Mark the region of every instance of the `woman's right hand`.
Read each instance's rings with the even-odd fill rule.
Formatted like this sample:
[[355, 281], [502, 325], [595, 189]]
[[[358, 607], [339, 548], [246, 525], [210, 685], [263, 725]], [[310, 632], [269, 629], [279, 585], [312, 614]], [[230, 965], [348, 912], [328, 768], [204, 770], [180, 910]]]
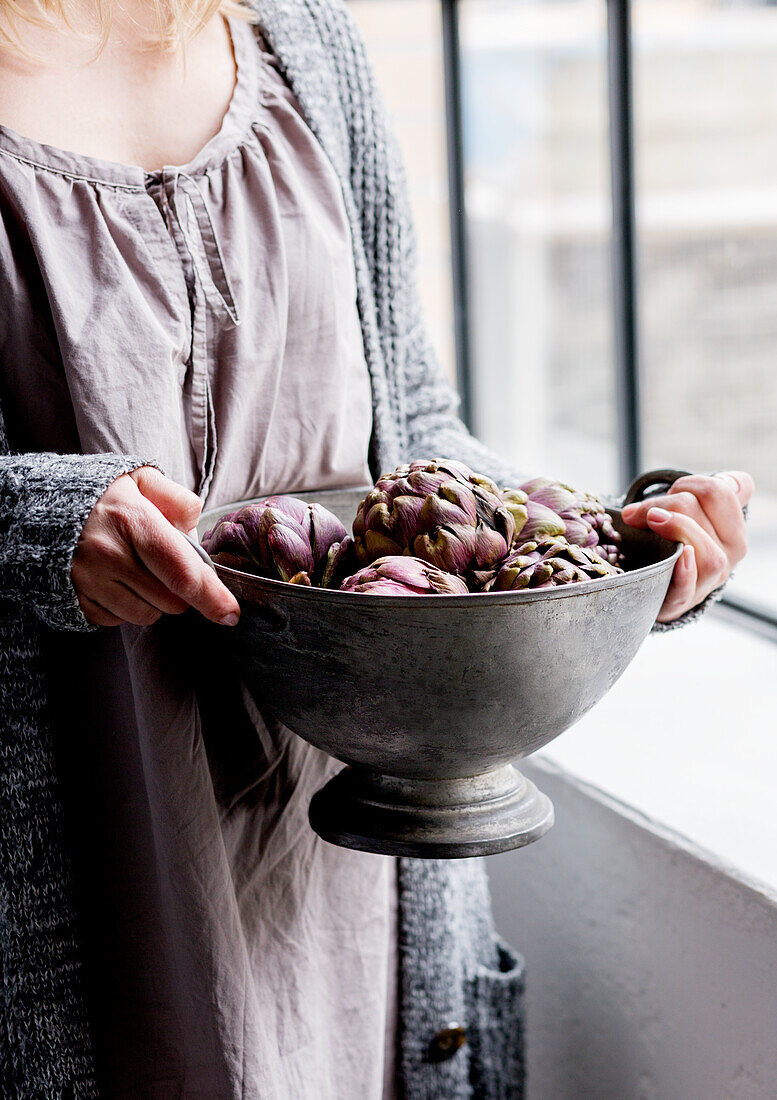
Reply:
[[240, 617], [239, 603], [181, 534], [194, 530], [202, 507], [198, 496], [169, 479], [154, 467], [146, 466], [117, 478], [95, 504], [85, 523], [73, 559], [71, 575], [84, 616], [92, 625], [111, 626], [127, 623], [150, 626], [164, 614], [179, 614], [192, 606], [206, 617], [223, 625], [234, 625]]

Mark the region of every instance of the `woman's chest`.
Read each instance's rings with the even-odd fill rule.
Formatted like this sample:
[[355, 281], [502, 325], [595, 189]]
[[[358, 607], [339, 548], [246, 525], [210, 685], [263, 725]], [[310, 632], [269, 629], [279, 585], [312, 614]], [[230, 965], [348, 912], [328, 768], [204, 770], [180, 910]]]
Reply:
[[261, 493], [365, 483], [372, 400], [357, 306], [351, 239], [339, 184], [328, 160], [286, 97], [269, 91], [257, 106], [247, 97], [238, 100], [252, 115], [235, 117], [190, 166], [148, 175], [50, 150], [20, 148], [0, 136], [0, 183], [6, 232], [0, 235], [0, 281], [8, 309], [3, 341], [3, 388], [14, 445], [20, 448], [127, 452], [156, 460], [170, 477], [200, 492], [210, 505]]
[[27, 50], [40, 61], [33, 63], [8, 53], [0, 54], [0, 124], [41, 143], [91, 157], [154, 169], [166, 164], [185, 164], [219, 130], [235, 85], [235, 61], [226, 22], [218, 14], [182, 50], [149, 49], [142, 40], [142, 27], [134, 21], [123, 27], [120, 15], [115, 16], [107, 42], [99, 53], [93, 43], [59, 29], [31, 26], [20, 20], [17, 29]]

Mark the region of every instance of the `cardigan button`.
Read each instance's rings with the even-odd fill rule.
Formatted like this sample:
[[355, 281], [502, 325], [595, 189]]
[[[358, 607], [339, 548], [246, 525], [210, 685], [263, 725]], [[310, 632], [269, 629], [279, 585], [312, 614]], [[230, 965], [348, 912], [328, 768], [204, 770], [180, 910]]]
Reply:
[[455, 1022], [450, 1022], [435, 1035], [430, 1044], [429, 1053], [432, 1061], [443, 1061], [453, 1057], [467, 1041], [466, 1029]]

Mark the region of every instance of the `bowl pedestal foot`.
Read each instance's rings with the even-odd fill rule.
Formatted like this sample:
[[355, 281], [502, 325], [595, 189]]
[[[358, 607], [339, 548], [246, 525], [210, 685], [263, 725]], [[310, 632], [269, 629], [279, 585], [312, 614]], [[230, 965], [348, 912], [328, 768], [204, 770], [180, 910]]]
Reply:
[[554, 822], [552, 802], [511, 764], [478, 776], [452, 779], [421, 779], [390, 777], [358, 767], [345, 767], [311, 798], [309, 821], [317, 834], [332, 844], [374, 853], [421, 858], [451, 858], [487, 855], [527, 845], [543, 836]]

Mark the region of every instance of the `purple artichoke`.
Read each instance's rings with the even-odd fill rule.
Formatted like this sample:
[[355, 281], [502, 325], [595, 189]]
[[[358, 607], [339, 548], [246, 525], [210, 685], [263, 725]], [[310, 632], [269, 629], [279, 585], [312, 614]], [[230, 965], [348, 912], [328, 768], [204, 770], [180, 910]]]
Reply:
[[515, 523], [511, 510], [505, 506], [495, 483], [458, 462], [436, 460], [428, 462], [420, 461], [399, 467], [392, 473], [381, 477], [359, 506], [353, 526], [356, 556], [360, 563], [367, 565], [384, 556], [408, 555], [420, 558], [444, 571], [473, 579], [478, 572], [492, 570], [510, 549], [515, 531]]
[[[579, 492], [562, 483], [545, 478], [536, 478], [515, 489], [503, 491], [502, 497], [504, 504], [512, 512], [516, 527], [516, 541], [538, 540], [564, 536], [569, 543], [584, 547], [596, 547], [600, 555], [613, 565], [619, 562], [621, 537], [614, 527], [611, 519], [603, 504], [593, 495]], [[523, 524], [520, 517], [525, 514]]]
[[524, 588], [543, 588], [595, 579], [599, 577], [616, 575], [623, 572], [621, 568], [608, 562], [600, 553], [598, 547], [587, 547], [571, 544], [563, 535], [534, 541], [526, 541], [505, 558], [492, 578], [484, 586], [485, 591], [498, 591], [517, 590]]
[[341, 586], [341, 590], [372, 594], [417, 596], [441, 594], [467, 595], [469, 590], [461, 578], [441, 570], [418, 558], [403, 555], [382, 557], [345, 580]]
[[353, 545], [353, 539], [334, 515], [318, 504], [308, 504], [290, 496], [272, 496], [221, 517], [213, 529], [203, 536], [202, 545], [216, 563], [295, 583], [331, 586], [337, 575], [341, 576]]

